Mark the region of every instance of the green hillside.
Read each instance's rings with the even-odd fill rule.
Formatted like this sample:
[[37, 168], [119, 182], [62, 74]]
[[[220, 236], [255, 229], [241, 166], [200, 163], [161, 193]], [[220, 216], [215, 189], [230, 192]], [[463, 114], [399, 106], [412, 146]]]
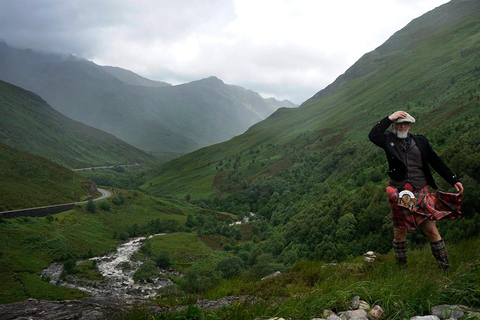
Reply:
[[0, 80], [0, 141], [12, 147], [42, 156], [66, 167], [76, 168], [133, 163], [142, 163], [156, 161], [153, 157], [140, 150], [133, 147], [111, 135], [99, 130], [69, 119], [51, 107], [41, 98], [33, 93]]
[[[291, 252], [301, 258], [329, 260], [341, 260], [351, 255], [355, 256], [369, 249], [385, 252], [391, 249], [392, 231], [388, 205], [385, 192], [387, 167], [383, 152], [368, 141], [368, 132], [377, 121], [397, 110], [406, 110], [418, 120], [411, 131], [426, 135], [435, 149], [461, 178], [466, 188], [464, 200], [464, 219], [452, 222], [447, 228], [442, 221], [440, 228], [446, 239], [453, 241], [460, 236], [455, 233], [468, 225], [478, 225], [480, 208], [480, 117], [480, 1], [462, 1], [450, 2], [414, 20], [375, 50], [366, 54], [333, 83], [296, 109], [280, 109], [267, 119], [253, 126], [244, 134], [224, 143], [205, 148], [160, 166], [144, 180], [142, 188], [150, 193], [190, 198], [210, 208], [244, 215], [251, 211], [268, 220], [283, 239], [283, 252]], [[454, 191], [439, 178], [437, 178], [441, 190]], [[461, 235], [467, 237], [478, 232], [468, 227]]]
[[48, 205], [76, 202], [84, 199], [89, 196], [88, 191], [91, 183], [86, 178], [44, 158], [14, 149], [0, 142], [0, 211], [4, 211]]

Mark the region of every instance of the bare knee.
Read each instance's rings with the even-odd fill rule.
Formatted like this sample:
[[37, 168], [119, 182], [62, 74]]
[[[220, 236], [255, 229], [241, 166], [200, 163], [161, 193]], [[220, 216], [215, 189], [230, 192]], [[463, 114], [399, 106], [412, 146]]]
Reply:
[[398, 228], [394, 228], [394, 241], [397, 242], [401, 242], [406, 241], [407, 234], [407, 230], [405, 229]]
[[425, 220], [420, 226], [421, 229], [430, 242], [436, 242], [441, 240], [441, 237], [439, 232], [436, 226], [436, 223], [432, 221], [428, 220]]

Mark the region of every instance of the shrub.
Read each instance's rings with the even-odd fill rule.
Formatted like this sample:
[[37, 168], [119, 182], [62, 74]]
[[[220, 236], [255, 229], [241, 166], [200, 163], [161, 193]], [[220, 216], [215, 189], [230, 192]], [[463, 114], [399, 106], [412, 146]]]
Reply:
[[121, 232], [119, 236], [120, 240], [124, 241], [128, 240], [130, 236], [128, 232], [124, 231], [125, 232]]
[[64, 262], [64, 273], [67, 274], [73, 274], [77, 273], [77, 270], [75, 269], [76, 265], [75, 260], [71, 259], [70, 259]]
[[99, 208], [105, 211], [110, 211], [111, 209], [110, 203], [106, 201], [102, 201], [99, 205]]
[[206, 291], [215, 287], [220, 278], [219, 274], [210, 272], [202, 271], [198, 265], [194, 264], [193, 266], [188, 269], [185, 273], [184, 277], [179, 284], [182, 289], [186, 292], [191, 293], [201, 293]]
[[229, 278], [236, 275], [240, 274], [244, 266], [244, 263], [242, 259], [238, 257], [234, 257], [226, 259], [225, 259], [219, 262], [216, 267], [214, 271], [221, 272], [223, 277], [225, 278]]
[[96, 211], [96, 204], [90, 199], [87, 204], [87, 208], [86, 206], [87, 211], [91, 213], [95, 213]]
[[133, 277], [134, 281], [138, 282], [139, 281], [145, 281], [150, 282], [154, 279], [157, 278], [159, 273], [155, 262], [151, 260], [147, 260], [149, 261], [144, 262], [134, 274]]
[[159, 255], [155, 260], [157, 266], [161, 268], [167, 268], [171, 266], [172, 262], [170, 255], [171, 254], [167, 251], [161, 251]]

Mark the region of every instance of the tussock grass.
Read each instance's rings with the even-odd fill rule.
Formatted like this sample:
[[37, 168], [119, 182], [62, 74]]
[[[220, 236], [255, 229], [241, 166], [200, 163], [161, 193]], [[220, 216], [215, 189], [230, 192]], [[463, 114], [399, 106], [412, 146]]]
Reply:
[[303, 261], [298, 263], [289, 271], [278, 277], [262, 281], [249, 277], [238, 277], [228, 280], [224, 280], [214, 289], [206, 293], [202, 298], [213, 300], [226, 296], [251, 296], [247, 301], [214, 311], [205, 311], [200, 319], [266, 319], [272, 317], [279, 317], [295, 319], [311, 319], [315, 317], [322, 317], [323, 310], [328, 309], [338, 312], [347, 309], [352, 297], [358, 295], [372, 306], [379, 305], [384, 309], [386, 319], [409, 319], [416, 315], [429, 315], [432, 306], [444, 304], [463, 305], [478, 311], [480, 307], [480, 239], [471, 239], [448, 247], [452, 270], [446, 274], [438, 269], [428, 245], [420, 249], [409, 251], [409, 263], [407, 267], [399, 267], [394, 260], [393, 253], [379, 256], [375, 262], [366, 264], [361, 257], [341, 264], [327, 264], [316, 261]]

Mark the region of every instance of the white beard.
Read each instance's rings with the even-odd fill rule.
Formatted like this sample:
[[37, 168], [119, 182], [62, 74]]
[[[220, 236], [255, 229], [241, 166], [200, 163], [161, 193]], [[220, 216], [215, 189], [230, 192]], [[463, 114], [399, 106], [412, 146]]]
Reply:
[[408, 130], [404, 132], [396, 131], [394, 132], [398, 138], [403, 139], [407, 138], [408, 136]]

